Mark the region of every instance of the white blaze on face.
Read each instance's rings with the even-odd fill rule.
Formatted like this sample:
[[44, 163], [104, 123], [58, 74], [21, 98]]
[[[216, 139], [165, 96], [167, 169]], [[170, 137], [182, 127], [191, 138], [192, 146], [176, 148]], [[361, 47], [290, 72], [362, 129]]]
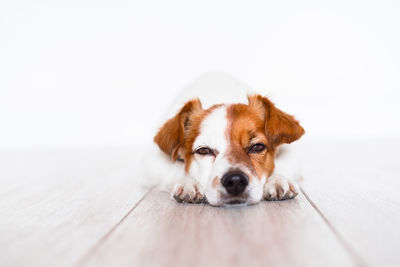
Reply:
[[194, 156], [194, 160], [191, 165], [190, 170], [190, 174], [205, 188], [207, 188], [211, 176], [213, 177], [217, 176], [221, 177], [224, 171], [228, 168], [227, 164], [223, 158], [227, 150], [228, 142], [226, 135], [226, 130], [228, 126], [226, 106], [220, 106], [211, 112], [203, 121], [200, 126], [199, 134], [193, 144], [193, 150], [202, 147], [207, 147], [211, 149], [215, 152], [215, 158], [212, 156], [203, 156], [195, 154]]

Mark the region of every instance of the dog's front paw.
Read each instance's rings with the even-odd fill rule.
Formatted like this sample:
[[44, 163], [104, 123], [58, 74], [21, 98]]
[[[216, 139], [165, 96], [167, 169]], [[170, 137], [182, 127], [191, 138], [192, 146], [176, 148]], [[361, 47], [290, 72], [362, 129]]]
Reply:
[[298, 194], [299, 190], [298, 186], [295, 182], [280, 176], [273, 176], [264, 184], [264, 188], [263, 199], [266, 200], [282, 200], [294, 198]]
[[172, 192], [172, 196], [175, 200], [179, 202], [200, 203], [204, 201], [205, 197], [204, 192], [200, 185], [194, 181], [190, 180], [175, 185], [173, 190]]

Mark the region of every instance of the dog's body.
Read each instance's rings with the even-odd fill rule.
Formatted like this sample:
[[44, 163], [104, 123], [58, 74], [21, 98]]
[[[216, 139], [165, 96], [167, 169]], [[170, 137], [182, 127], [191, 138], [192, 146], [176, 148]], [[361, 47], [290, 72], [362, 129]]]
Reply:
[[158, 157], [161, 161], [152, 167], [158, 169], [157, 174], [151, 174], [156, 179], [155, 183], [170, 185], [170, 189], [174, 198], [179, 201], [198, 203], [206, 200], [212, 205], [216, 206], [241, 203], [246, 204], [254, 204], [263, 199], [268, 200], [278, 200], [292, 198], [298, 194], [298, 187], [295, 181], [301, 175], [296, 165], [296, 161], [287, 149], [278, 153], [284, 145], [296, 140], [303, 135], [304, 130], [293, 117], [279, 110], [266, 98], [249, 91], [247, 86], [226, 74], [220, 73], [210, 73], [203, 76], [184, 90], [177, 98], [167, 117], [154, 139], [158, 147]]

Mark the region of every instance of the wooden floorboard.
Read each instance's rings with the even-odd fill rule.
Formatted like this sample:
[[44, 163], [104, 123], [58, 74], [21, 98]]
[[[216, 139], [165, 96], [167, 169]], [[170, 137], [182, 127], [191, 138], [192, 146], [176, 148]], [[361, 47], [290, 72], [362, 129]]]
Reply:
[[302, 187], [318, 208], [321, 213], [334, 229], [349, 249], [368, 266], [400, 266], [400, 197], [399, 193], [400, 183], [400, 140], [351, 140], [331, 141], [322, 140], [305, 143], [301, 153], [304, 164], [304, 181]]
[[116, 149], [76, 149], [18, 150], [0, 151], [0, 266], [162, 266], [400, 266], [400, 260], [400, 198], [398, 192], [400, 185], [400, 163], [398, 155], [400, 141], [393, 140], [319, 141], [313, 140], [299, 145], [304, 171], [302, 187], [308, 199], [303, 194], [294, 200], [278, 202], [264, 202], [250, 207], [216, 208], [205, 205], [180, 204], [169, 199], [168, 194], [154, 189], [148, 195], [138, 184], [140, 166], [138, 150], [126, 148]]
[[265, 202], [249, 207], [223, 208], [217, 208], [206, 205], [183, 204], [177, 203], [169, 198], [168, 194], [153, 190], [140, 204], [102, 244], [78, 266], [222, 266], [354, 266], [351, 258], [328, 227], [302, 195], [293, 200], [277, 202]]
[[53, 150], [31, 150], [1, 151], [0, 156], [0, 266], [71, 266], [84, 256], [95, 244], [121, 220], [144, 194], [138, 187], [135, 178], [138, 160], [133, 151], [125, 149]]

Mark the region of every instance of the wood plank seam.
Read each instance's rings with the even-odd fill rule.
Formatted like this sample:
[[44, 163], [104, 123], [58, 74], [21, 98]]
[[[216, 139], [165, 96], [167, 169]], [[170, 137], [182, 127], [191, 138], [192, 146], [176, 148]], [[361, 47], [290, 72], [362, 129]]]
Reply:
[[114, 226], [110, 228], [110, 230], [106, 232], [106, 234], [97, 241], [92, 247], [92, 248], [87, 251], [76, 263], [72, 265], [77, 266], [84, 266], [86, 263], [95, 252], [113, 233], [125, 220], [143, 201], [152, 191], [155, 187], [151, 187], [143, 196], [143, 197], [138, 200], [133, 206]]
[[369, 266], [355, 251], [349, 244], [345, 239], [336, 229], [329, 221], [327, 218], [311, 199], [302, 187], [300, 187], [300, 190], [310, 204], [313, 208], [319, 215], [338, 240], [338, 241], [349, 255], [352, 260], [356, 266], [361, 267], [367, 267]]

